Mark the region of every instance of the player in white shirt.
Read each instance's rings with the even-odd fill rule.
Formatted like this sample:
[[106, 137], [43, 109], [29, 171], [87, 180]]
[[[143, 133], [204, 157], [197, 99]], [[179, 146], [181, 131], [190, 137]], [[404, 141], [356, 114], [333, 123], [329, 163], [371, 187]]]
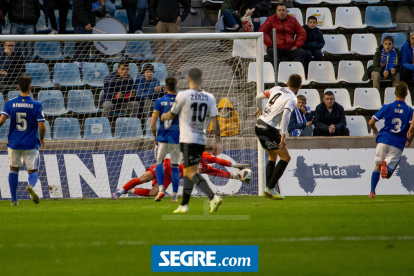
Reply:
[[[260, 94], [256, 97], [257, 107], [255, 114], [258, 119], [255, 128], [255, 133], [264, 149], [268, 155], [269, 159], [266, 169], [266, 188], [264, 194], [267, 197], [274, 199], [284, 199], [275, 188], [280, 178], [283, 174], [291, 158], [286, 145], [286, 136], [288, 132], [288, 126], [291, 114], [297, 103], [296, 94], [301, 87], [302, 80], [300, 75], [294, 74], [290, 76], [286, 87], [281, 87], [277, 86]], [[262, 110], [262, 100], [269, 99], [263, 111]], [[278, 155], [280, 159], [275, 168], [275, 165]]]
[[179, 135], [180, 149], [184, 165], [183, 172], [184, 185], [182, 203], [173, 213], [183, 213], [188, 212], [188, 204], [194, 184], [207, 195], [210, 200], [210, 212], [215, 212], [222, 201], [220, 197], [214, 194], [208, 184], [198, 171], [199, 164], [206, 144], [206, 119], [207, 115], [211, 117], [215, 136], [215, 143], [212, 154], [217, 155], [221, 153], [220, 129], [217, 118], [218, 114], [215, 102], [214, 96], [206, 92], [201, 89], [202, 79], [202, 70], [195, 68], [189, 70], [187, 79], [190, 89], [177, 94], [174, 104], [169, 112], [165, 113], [161, 116], [161, 121], [174, 119], [178, 114], [179, 120], [180, 137]]

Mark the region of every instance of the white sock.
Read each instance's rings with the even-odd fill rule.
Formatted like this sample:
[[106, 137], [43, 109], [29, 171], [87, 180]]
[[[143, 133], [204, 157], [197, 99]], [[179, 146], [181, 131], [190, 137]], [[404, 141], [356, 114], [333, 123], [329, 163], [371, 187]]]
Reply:
[[159, 185], [159, 192], [162, 192], [163, 194], [164, 190], [164, 185]]
[[125, 193], [125, 189], [121, 188], [119, 190], [118, 188], [118, 192], [121, 194], [124, 194]]
[[173, 192], [172, 197], [177, 197], [177, 192]]
[[127, 191], [127, 193], [132, 194], [134, 194], [134, 189], [130, 189], [132, 190]]

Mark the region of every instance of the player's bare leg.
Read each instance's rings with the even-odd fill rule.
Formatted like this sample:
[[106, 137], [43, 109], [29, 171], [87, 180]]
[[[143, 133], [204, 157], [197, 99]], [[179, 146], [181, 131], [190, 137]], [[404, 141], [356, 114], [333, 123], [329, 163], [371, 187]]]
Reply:
[[291, 158], [289, 154], [287, 146], [285, 146], [281, 149], [275, 150], [266, 150], [269, 156], [269, 161], [277, 160], [277, 156], [279, 156], [280, 160], [277, 164], [273, 171], [269, 181], [267, 184], [264, 194], [267, 197], [274, 199], [283, 199], [284, 197], [280, 195], [276, 188], [275, 190], [276, 185], [278, 185], [278, 182], [286, 168]]
[[[26, 189], [29, 193], [33, 202], [36, 204], [38, 204], [40, 203], [40, 199], [36, 192], [34, 191], [33, 187], [37, 182], [37, 174], [38, 170], [28, 170], [29, 176], [29, 184], [26, 188]], [[35, 179], [31, 180], [31, 178], [35, 173], [36, 175]]]
[[154, 177], [150, 171], [148, 171], [144, 173], [144, 174], [137, 178], [132, 179], [126, 183], [123, 187], [119, 189], [114, 193], [112, 193], [112, 197], [113, 199], [117, 199], [123, 194], [134, 188], [136, 186], [140, 184], [148, 182], [154, 179]]

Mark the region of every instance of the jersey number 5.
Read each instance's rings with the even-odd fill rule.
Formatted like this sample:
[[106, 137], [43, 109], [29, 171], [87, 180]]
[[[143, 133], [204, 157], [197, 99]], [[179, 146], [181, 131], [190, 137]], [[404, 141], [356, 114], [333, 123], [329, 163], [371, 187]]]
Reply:
[[27, 121], [25, 117], [26, 117], [26, 113], [19, 112], [17, 113], [16, 114], [16, 126], [17, 130], [21, 131], [25, 131], [27, 128]]
[[199, 103], [193, 103], [191, 106], [191, 107], [193, 111], [192, 117], [192, 121], [195, 122], [197, 121], [197, 117], [199, 122], [204, 122], [205, 118], [206, 118], [207, 108], [207, 104], [205, 103], [197, 104]]

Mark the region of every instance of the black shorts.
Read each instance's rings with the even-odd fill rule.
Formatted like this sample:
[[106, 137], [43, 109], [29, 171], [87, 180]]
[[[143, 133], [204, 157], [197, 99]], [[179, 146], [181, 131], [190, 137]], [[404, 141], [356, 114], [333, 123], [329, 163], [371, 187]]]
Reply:
[[255, 133], [261, 144], [264, 149], [273, 150], [277, 150], [281, 141], [281, 135], [279, 130], [267, 124], [266, 123], [259, 119], [256, 124], [255, 127]]
[[199, 164], [201, 160], [201, 158], [205, 148], [205, 145], [203, 145], [192, 143], [180, 143], [180, 150], [182, 154], [183, 158], [184, 168]]

